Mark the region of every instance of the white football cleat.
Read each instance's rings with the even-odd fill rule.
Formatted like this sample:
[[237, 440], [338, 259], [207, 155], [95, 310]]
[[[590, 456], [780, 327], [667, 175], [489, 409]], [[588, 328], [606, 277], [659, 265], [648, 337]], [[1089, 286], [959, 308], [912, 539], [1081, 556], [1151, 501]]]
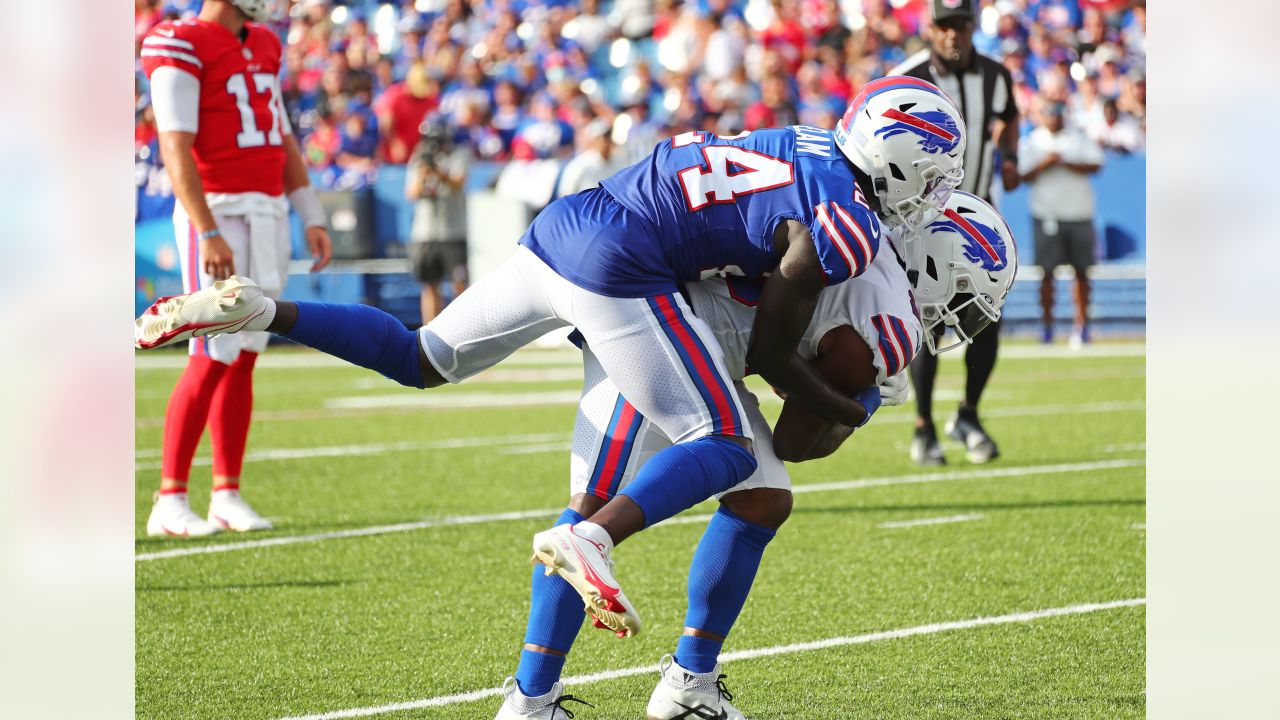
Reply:
[[732, 698], [723, 681], [724, 675], [720, 673], [721, 665], [707, 673], [694, 673], [680, 666], [669, 654], [659, 663], [662, 676], [650, 697], [646, 711], [647, 720], [672, 720], [690, 718], [704, 718], [708, 720], [747, 720], [742, 712], [729, 702]]
[[148, 536], [196, 537], [213, 535], [220, 532], [220, 528], [207, 522], [192, 511], [186, 493], [172, 493], [168, 494], [158, 494], [148, 520], [146, 529]]
[[235, 275], [190, 294], [158, 298], [135, 322], [135, 348], [150, 349], [170, 345], [196, 337], [242, 330], [246, 325], [266, 313], [266, 305], [261, 289], [251, 280]]
[[226, 489], [213, 492], [207, 521], [222, 529], [243, 532], [273, 529], [273, 523], [257, 514], [235, 489]]
[[561, 704], [571, 700], [594, 708], [591, 704], [570, 695], [563, 694], [564, 685], [558, 681], [547, 694], [535, 697], [526, 696], [520, 690], [514, 677], [507, 677], [503, 685], [504, 702], [499, 710], [495, 720], [571, 720], [575, 715]]
[[609, 549], [577, 534], [569, 523], [535, 534], [533, 541], [534, 561], [546, 566], [546, 575], [556, 573], [572, 586], [584, 600], [586, 611], [595, 618], [597, 627], [607, 629], [624, 638], [638, 634], [641, 626], [640, 618], [612, 575], [613, 563]]

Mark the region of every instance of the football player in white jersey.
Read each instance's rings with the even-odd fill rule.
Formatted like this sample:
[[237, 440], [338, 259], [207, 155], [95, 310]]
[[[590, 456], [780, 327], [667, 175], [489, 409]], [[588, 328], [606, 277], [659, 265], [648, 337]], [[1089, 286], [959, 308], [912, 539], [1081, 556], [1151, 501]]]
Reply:
[[[868, 271], [854, 281], [827, 288], [821, 294], [814, 315], [799, 344], [798, 353], [832, 383], [871, 408], [906, 401], [906, 368], [922, 344], [937, 353], [967, 342], [998, 315], [1016, 271], [1016, 249], [1006, 223], [990, 205], [969, 193], [955, 192], [940, 214], [915, 231], [900, 227], [891, 237], [895, 251], [878, 254]], [[708, 525], [689, 572], [686, 624], [674, 655], [663, 658], [661, 677], [649, 701], [646, 717], [656, 720], [690, 717], [743, 718], [724, 692], [716, 656], [746, 598], [766, 544], [789, 516], [792, 502], [789, 476], [782, 461], [799, 462], [831, 455], [855, 429], [827, 422], [794, 401], [787, 400], [775, 428], [771, 430], [753, 393], [742, 383], [761, 283], [730, 277], [706, 280], [686, 286], [690, 307], [712, 329], [756, 440], [758, 467], [749, 478], [716, 497], [722, 504]], [[588, 347], [584, 346], [584, 387], [575, 424], [570, 474], [569, 518], [589, 516], [629, 483], [641, 466], [671, 442], [624, 399]], [[565, 717], [560, 686], [536, 699], [522, 693], [527, 684], [548, 681], [530, 674], [551, 665], [558, 672], [580, 626], [582, 601], [565, 581], [534, 570], [531, 614], [519, 670], [505, 686], [506, 697], [497, 720], [557, 720]], [[944, 347], [937, 340], [949, 328], [958, 340]], [[734, 525], [734, 533], [717, 533], [721, 525]]]

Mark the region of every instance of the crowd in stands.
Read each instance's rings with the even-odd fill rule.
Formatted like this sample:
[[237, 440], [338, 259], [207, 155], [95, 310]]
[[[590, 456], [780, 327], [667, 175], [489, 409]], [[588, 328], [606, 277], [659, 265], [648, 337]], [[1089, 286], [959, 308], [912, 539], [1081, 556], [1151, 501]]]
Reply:
[[[446, 123], [478, 161], [590, 158], [590, 177], [643, 156], [661, 138], [695, 128], [723, 134], [796, 123], [832, 128], [857, 90], [926, 46], [923, 36], [930, 32], [925, 0], [405, 0], [401, 2], [300, 0], [277, 29], [286, 43], [284, 89], [288, 111], [310, 164], [332, 188], [357, 187], [369, 182], [382, 164], [403, 164], [411, 157], [423, 118]], [[975, 37], [976, 48], [1003, 61], [1012, 73], [1028, 131], [1040, 103], [1067, 103], [1071, 121], [1109, 150], [1141, 151], [1145, 134], [1145, 2], [1136, 0], [982, 0]], [[200, 0], [135, 0], [137, 43], [156, 22], [194, 15]], [[139, 73], [137, 141], [140, 159], [156, 162], [155, 133], [147, 108], [145, 81]]]

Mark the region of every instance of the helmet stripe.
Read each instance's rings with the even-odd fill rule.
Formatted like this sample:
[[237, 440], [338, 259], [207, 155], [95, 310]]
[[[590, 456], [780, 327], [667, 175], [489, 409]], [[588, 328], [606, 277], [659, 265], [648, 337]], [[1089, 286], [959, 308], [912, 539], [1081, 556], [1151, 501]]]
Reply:
[[935, 135], [944, 139], [949, 142], [955, 139], [955, 135], [940, 126], [904, 112], [892, 108], [883, 113], [885, 117], [907, 124]]
[[951, 208], [947, 208], [944, 213], [947, 218], [951, 220], [973, 239], [988, 255], [994, 263], [998, 264], [1002, 261], [996, 251], [978, 229], [973, 226], [968, 220], [964, 218]]

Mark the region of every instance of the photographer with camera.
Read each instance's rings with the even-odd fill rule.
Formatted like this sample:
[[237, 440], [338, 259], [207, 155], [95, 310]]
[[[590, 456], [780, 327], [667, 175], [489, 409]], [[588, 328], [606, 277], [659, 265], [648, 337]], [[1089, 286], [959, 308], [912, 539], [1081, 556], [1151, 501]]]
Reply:
[[434, 318], [443, 307], [441, 283], [449, 279], [454, 298], [465, 289], [467, 282], [466, 209], [464, 188], [471, 160], [469, 148], [455, 142], [453, 131], [440, 115], [429, 115], [420, 126], [420, 138], [411, 156], [406, 181], [406, 196], [415, 202], [409, 249], [415, 276], [423, 286], [421, 300], [422, 320], [424, 324]]

